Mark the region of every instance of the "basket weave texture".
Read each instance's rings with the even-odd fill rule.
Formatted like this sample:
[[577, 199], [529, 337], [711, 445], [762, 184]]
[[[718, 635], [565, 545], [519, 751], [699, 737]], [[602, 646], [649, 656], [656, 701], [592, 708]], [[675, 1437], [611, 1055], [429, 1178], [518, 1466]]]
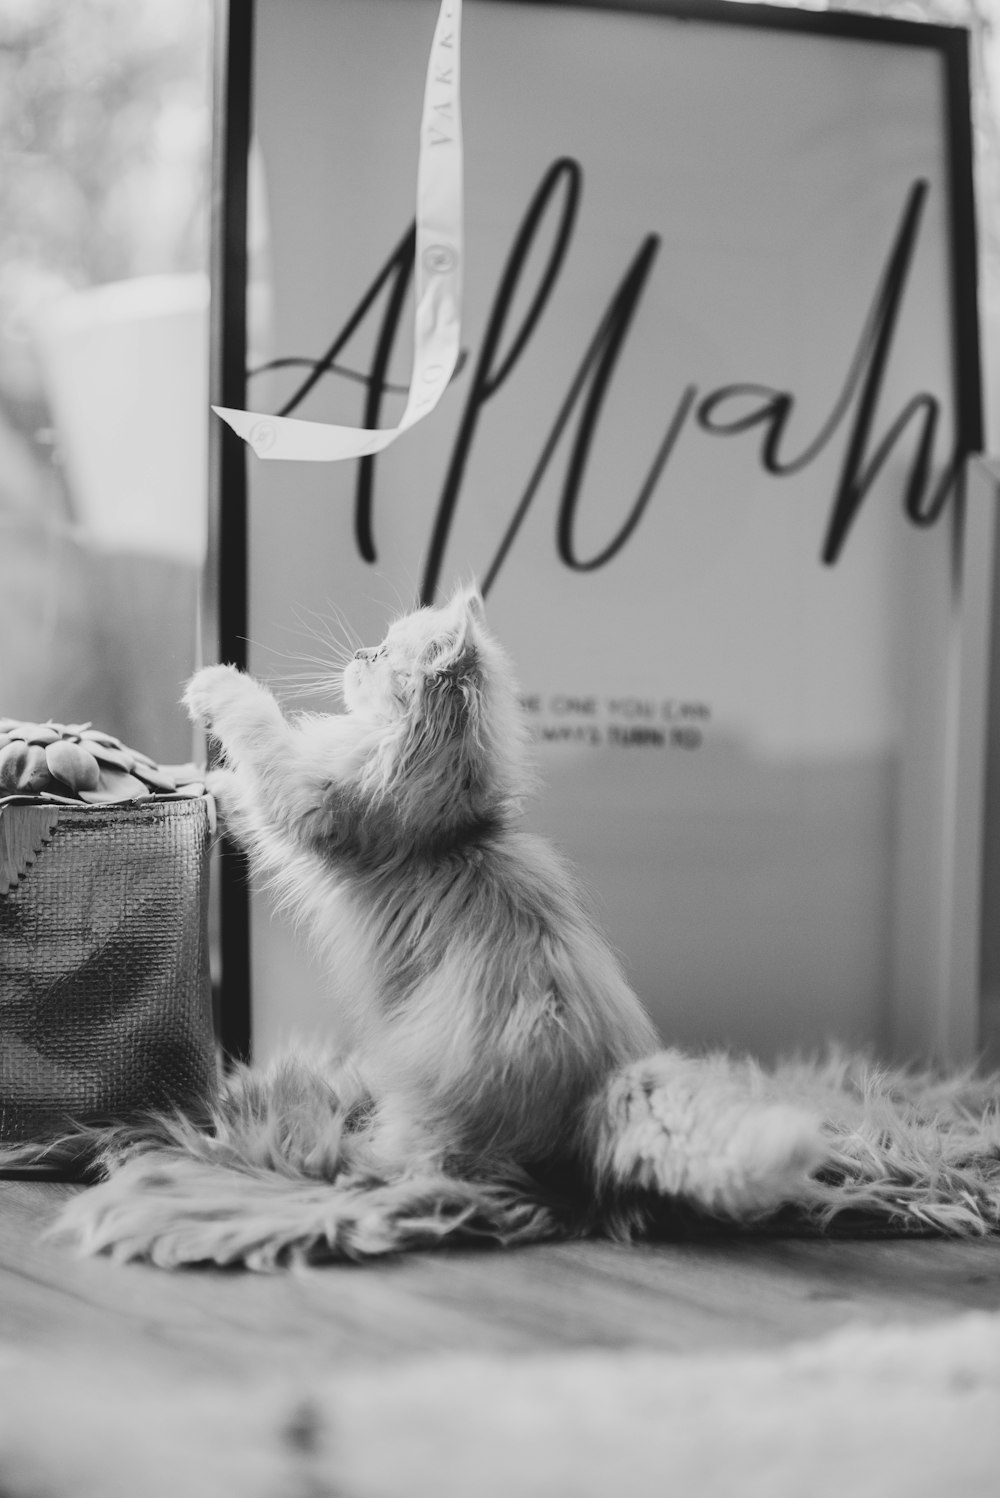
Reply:
[[[207, 919], [210, 800], [204, 798], [51, 808], [47, 833], [15, 884], [0, 896], [0, 1140], [28, 1140], [56, 1132], [70, 1119], [91, 1121], [125, 1117], [146, 1109], [193, 1102], [211, 1096], [216, 1069], [208, 956]], [[8, 842], [39, 819], [36, 807], [0, 803], [0, 819], [26, 819], [7, 824]]]

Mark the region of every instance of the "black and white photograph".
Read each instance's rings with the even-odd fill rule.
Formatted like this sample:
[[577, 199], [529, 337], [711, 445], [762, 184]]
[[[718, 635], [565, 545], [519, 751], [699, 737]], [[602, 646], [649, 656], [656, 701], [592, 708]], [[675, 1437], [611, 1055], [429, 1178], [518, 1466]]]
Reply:
[[991, 1497], [1000, 1462], [1000, 11], [973, 0], [0, 0], [0, 1487], [7, 1498], [663, 1498]]

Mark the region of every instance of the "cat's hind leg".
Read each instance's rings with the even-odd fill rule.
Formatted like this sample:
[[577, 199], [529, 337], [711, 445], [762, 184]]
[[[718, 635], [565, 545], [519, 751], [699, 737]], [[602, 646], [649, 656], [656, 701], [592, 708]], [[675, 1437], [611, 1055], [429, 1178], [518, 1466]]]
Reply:
[[599, 1183], [615, 1192], [641, 1190], [684, 1201], [712, 1215], [733, 1220], [755, 1220], [804, 1195], [810, 1176], [830, 1156], [817, 1115], [774, 1096], [765, 1073], [751, 1061], [718, 1056], [693, 1057], [668, 1049], [616, 1072], [594, 1105], [590, 1123], [597, 1140], [597, 1171]]

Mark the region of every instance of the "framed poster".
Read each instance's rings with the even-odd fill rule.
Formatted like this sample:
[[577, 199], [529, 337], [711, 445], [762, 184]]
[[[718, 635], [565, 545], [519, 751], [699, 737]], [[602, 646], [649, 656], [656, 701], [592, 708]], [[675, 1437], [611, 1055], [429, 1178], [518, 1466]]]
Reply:
[[[670, 1043], [748, 1047], [763, 1054], [835, 1040], [898, 1052], [969, 1056], [976, 1046], [978, 907], [954, 893], [977, 889], [976, 850], [953, 835], [979, 815], [993, 510], [985, 486], [964, 488], [966, 459], [981, 447], [966, 36], [955, 29], [744, 5], [468, 0], [464, 22], [465, 251], [462, 362], [436, 412], [381, 456], [342, 463], [259, 462], [220, 424], [213, 435], [216, 495], [210, 648], [276, 683], [291, 706], [319, 706], [296, 690], [296, 657], [324, 654], [314, 637], [344, 621], [366, 642], [378, 641], [391, 615], [475, 575], [519, 675], [544, 784], [529, 819], [577, 860], [632, 980]], [[222, 11], [214, 398], [221, 405], [360, 426], [396, 424], [409, 377], [416, 133], [436, 0], [236, 0]], [[290, 1031], [335, 1033], [336, 1000], [293, 936], [236, 874], [222, 897], [230, 1048], [245, 1049], [251, 1026], [259, 1055]]]

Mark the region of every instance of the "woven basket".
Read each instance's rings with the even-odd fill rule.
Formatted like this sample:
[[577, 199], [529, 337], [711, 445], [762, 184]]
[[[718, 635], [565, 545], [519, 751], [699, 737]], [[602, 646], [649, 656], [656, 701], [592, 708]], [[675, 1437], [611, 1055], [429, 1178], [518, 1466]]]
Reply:
[[0, 1140], [25, 1141], [56, 1133], [70, 1119], [90, 1122], [126, 1118], [146, 1109], [193, 1102], [212, 1095], [216, 1070], [206, 932], [211, 801], [209, 797], [95, 805], [0, 802]]

